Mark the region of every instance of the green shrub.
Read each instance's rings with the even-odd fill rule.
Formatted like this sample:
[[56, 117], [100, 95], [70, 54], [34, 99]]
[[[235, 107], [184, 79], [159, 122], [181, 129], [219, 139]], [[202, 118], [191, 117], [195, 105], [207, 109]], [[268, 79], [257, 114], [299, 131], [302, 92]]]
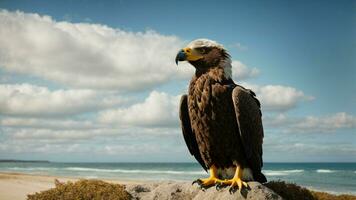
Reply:
[[278, 194], [282, 197], [287, 200], [356, 200], [356, 196], [348, 195], [334, 195], [327, 193], [323, 192], [311, 191], [307, 189], [292, 183], [287, 183], [283, 181], [270, 181], [264, 185], [272, 190]]
[[328, 193], [322, 192], [311, 191], [314, 197], [315, 195], [316, 199], [321, 200], [356, 200], [356, 196], [341, 194], [343, 195], [333, 195]]
[[278, 194], [282, 197], [287, 200], [317, 200], [309, 190], [305, 188], [299, 186], [295, 184], [290, 183], [286, 183], [283, 181], [271, 181], [265, 184], [265, 186], [269, 188]]
[[115, 200], [127, 200], [131, 199], [130, 194], [126, 191], [124, 186], [117, 184], [113, 184], [98, 180], [80, 180], [76, 182], [72, 182], [62, 183], [55, 179], [55, 188], [44, 191], [27, 196], [29, 200]]

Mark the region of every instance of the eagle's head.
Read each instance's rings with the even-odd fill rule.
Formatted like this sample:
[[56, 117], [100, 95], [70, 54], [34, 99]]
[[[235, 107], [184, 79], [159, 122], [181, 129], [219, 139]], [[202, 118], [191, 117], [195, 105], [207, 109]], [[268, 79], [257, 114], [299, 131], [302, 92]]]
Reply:
[[217, 67], [219, 66], [224, 68], [225, 76], [231, 77], [231, 61], [230, 56], [222, 45], [214, 41], [206, 39], [197, 39], [188, 44], [185, 48], [181, 49], [178, 53], [175, 60], [177, 65], [179, 61], [187, 61], [195, 67], [199, 71], [205, 71], [211, 68]]

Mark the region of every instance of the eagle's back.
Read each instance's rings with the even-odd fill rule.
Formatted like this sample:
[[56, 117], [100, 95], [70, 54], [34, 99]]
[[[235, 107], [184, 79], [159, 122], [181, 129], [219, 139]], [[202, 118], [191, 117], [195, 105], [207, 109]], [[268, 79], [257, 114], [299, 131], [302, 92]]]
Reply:
[[201, 156], [206, 166], [210, 166], [213, 164], [220, 168], [224, 168], [232, 166], [234, 161], [238, 160], [240, 165], [244, 166], [246, 163], [240, 139], [238, 133], [238, 127], [232, 100], [233, 81], [230, 85], [225, 83], [229, 82], [224, 78], [224, 70], [221, 68], [214, 68], [208, 72], [193, 77], [190, 84], [188, 98], [188, 106], [192, 129], [195, 134]]

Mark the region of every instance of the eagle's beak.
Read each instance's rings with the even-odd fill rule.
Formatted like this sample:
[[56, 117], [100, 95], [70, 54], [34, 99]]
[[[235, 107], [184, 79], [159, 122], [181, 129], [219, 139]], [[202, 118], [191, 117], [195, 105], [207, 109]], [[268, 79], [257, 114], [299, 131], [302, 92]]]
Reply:
[[187, 56], [184, 50], [182, 50], [184, 49], [180, 50], [176, 56], [175, 61], [178, 66], [178, 61], [185, 61], [187, 57]]
[[196, 61], [204, 57], [201, 55], [193, 49], [192, 49], [188, 47], [185, 48], [179, 51], [177, 55], [175, 60], [177, 65], [178, 65], [178, 61]]

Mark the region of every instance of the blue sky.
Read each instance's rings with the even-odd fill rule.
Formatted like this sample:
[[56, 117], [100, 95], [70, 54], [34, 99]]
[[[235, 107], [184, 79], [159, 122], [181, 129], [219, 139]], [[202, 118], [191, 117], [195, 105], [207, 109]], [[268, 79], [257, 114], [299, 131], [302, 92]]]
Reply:
[[351, 1], [300, 1], [296, 2], [284, 1], [257, 2], [228, 1], [217, 3], [210, 1], [105, 1], [1, 1], [0, 32], [0, 76], [1, 92], [5, 97], [0, 103], [1, 124], [0, 135], [0, 158], [47, 159], [59, 161], [192, 161], [181, 137], [176, 112], [177, 99], [186, 89], [192, 70], [187, 64], [177, 68], [173, 65], [174, 53], [190, 41], [197, 38], [209, 38], [223, 44], [231, 53], [235, 72], [235, 81], [255, 90], [262, 102], [265, 132], [265, 161], [356, 161], [356, 106], [355, 11], [355, 3]]

